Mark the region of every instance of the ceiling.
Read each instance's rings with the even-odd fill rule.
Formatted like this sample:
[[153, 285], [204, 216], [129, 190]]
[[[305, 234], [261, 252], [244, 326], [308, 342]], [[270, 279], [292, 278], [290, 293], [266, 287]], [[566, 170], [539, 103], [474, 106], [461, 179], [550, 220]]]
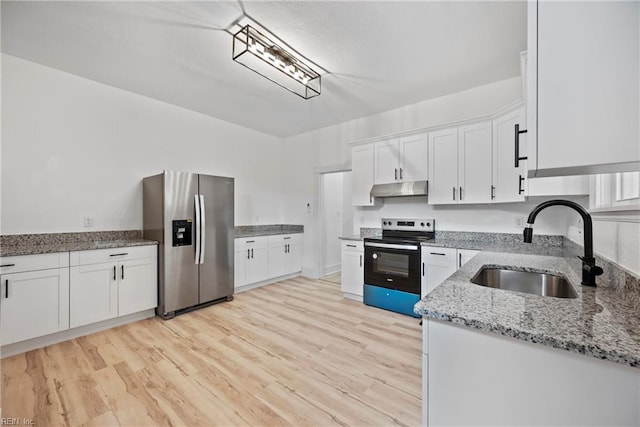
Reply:
[[[519, 52], [526, 49], [526, 2], [398, 1], [244, 1], [174, 2], [2, 1], [2, 52], [270, 134], [284, 137], [335, 124], [519, 75]], [[322, 95], [308, 100], [302, 99], [232, 61], [229, 25], [242, 16], [243, 11], [291, 46], [328, 71], [322, 77]]]

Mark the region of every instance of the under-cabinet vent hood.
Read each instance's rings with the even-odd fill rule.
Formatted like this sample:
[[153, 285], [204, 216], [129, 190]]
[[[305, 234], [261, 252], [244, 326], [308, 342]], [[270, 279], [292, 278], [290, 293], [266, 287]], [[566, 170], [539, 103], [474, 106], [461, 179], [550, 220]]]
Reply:
[[425, 181], [417, 181], [396, 183], [378, 184], [373, 186], [370, 192], [370, 197], [394, 197], [417, 196], [428, 196], [428, 181], [424, 180]]

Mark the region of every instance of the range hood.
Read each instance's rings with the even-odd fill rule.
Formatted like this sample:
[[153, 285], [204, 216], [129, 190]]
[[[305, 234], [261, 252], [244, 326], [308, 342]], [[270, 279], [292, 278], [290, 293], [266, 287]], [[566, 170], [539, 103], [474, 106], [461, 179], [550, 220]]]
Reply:
[[424, 180], [425, 181], [416, 181], [396, 183], [378, 184], [373, 186], [370, 192], [370, 197], [395, 197], [418, 196], [428, 196], [428, 181]]

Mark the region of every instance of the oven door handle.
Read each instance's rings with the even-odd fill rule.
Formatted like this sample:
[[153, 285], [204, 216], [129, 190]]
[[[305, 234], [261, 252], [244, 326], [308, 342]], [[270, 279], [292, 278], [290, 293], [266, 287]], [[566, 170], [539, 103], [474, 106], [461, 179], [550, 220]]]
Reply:
[[365, 242], [363, 246], [370, 247], [384, 248], [393, 249], [409, 250], [414, 251], [419, 250], [419, 245], [392, 244], [384, 243]]

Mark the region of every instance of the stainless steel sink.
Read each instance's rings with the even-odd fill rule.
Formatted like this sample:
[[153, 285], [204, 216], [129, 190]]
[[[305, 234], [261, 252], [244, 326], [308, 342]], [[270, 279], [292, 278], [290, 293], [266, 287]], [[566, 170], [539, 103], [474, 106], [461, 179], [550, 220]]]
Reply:
[[488, 287], [500, 289], [527, 293], [531, 294], [561, 298], [575, 298], [578, 296], [574, 288], [564, 276], [547, 272], [540, 272], [522, 271], [511, 269], [504, 267], [495, 267], [483, 266], [471, 279], [472, 283]]

